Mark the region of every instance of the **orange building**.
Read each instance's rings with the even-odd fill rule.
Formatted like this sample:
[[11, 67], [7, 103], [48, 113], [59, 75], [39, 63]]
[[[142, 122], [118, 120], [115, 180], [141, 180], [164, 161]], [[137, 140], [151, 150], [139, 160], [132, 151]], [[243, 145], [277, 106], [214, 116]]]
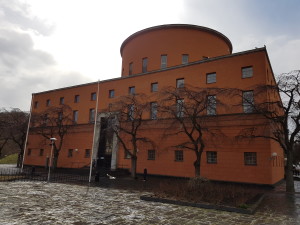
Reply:
[[[102, 139], [104, 126], [105, 110], [116, 102], [120, 97], [135, 93], [142, 93], [149, 97], [149, 103], [156, 101], [157, 93], [167, 87], [174, 87], [191, 86], [201, 88], [227, 88], [243, 90], [242, 95], [247, 95], [253, 98], [253, 86], [258, 85], [275, 84], [275, 80], [267, 52], [265, 47], [232, 54], [232, 44], [226, 36], [214, 30], [200, 26], [179, 24], [172, 24], [148, 28], [135, 33], [127, 38], [121, 46], [122, 66], [122, 73], [120, 78], [85, 84], [42, 92], [33, 94], [32, 113], [40, 113], [52, 106], [67, 105], [72, 108], [73, 119], [76, 123], [65, 137], [58, 161], [58, 167], [77, 168], [89, 166], [91, 159], [97, 163], [101, 159], [105, 162], [105, 166], [113, 170], [120, 168], [131, 168], [131, 163], [114, 134], [111, 138], [109, 147]], [[283, 165], [284, 159], [283, 152], [278, 144], [268, 139], [257, 139], [236, 141], [236, 137], [243, 128], [255, 128], [264, 127], [270, 130], [265, 119], [254, 113], [249, 112], [245, 104], [235, 104], [237, 107], [223, 108], [215, 108], [212, 115], [214, 119], [209, 121], [207, 126], [222, 130], [226, 135], [226, 139], [216, 143], [207, 143], [201, 158], [201, 176], [214, 180], [251, 183], [273, 185], [283, 179], [284, 174]], [[161, 118], [152, 118], [151, 112], [144, 114], [144, 120], [153, 125], [140, 131], [143, 136], [150, 136], [155, 143], [155, 148], [151, 148], [145, 144], [140, 144], [137, 156], [137, 172], [141, 174], [146, 167], [149, 174], [169, 176], [190, 177], [195, 176], [194, 167], [195, 155], [192, 151], [173, 147], [188, 138], [184, 135], [170, 136], [163, 138], [164, 128]], [[45, 166], [50, 154], [49, 140], [35, 133], [33, 127], [29, 133], [24, 165], [32, 165]], [[229, 105], [233, 103], [241, 103], [242, 99], [236, 96], [223, 101]], [[272, 97], [267, 94], [251, 101], [264, 101]], [[95, 126], [93, 122], [96, 113], [98, 122]]]

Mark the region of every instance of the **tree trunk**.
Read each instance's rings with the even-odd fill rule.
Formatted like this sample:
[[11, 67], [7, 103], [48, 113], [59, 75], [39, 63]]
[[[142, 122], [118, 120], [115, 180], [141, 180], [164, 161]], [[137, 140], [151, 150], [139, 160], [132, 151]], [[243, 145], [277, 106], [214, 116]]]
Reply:
[[293, 173], [293, 158], [291, 150], [287, 151], [287, 160], [285, 168], [285, 172], [286, 186], [286, 192], [295, 192], [294, 182]]
[[136, 156], [132, 156], [131, 159], [131, 176], [132, 178], [136, 178], [136, 172], [137, 158]]
[[58, 159], [59, 155], [59, 152], [56, 150], [54, 150], [53, 162], [52, 163], [52, 168], [55, 169], [57, 168]]

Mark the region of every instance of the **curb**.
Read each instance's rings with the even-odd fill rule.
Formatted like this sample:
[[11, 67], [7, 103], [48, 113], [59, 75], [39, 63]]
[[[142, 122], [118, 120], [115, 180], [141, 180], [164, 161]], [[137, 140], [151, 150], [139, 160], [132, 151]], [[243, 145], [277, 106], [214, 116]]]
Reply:
[[234, 212], [244, 214], [248, 214], [253, 215], [264, 198], [265, 196], [266, 195], [263, 194], [255, 196], [255, 199], [257, 199], [254, 203], [250, 205], [250, 207], [246, 209], [242, 208], [231, 207], [222, 205], [216, 205], [204, 203], [194, 203], [182, 201], [168, 199], [153, 197], [148, 195], [144, 195], [140, 196], [140, 199], [146, 201], [157, 202], [171, 204], [183, 206], [197, 207], [198, 208], [211, 209], [225, 211], [230, 212]]

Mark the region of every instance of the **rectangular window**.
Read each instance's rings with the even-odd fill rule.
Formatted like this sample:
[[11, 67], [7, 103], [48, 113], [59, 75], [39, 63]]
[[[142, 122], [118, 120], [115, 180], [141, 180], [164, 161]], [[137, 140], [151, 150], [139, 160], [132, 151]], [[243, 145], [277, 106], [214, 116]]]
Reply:
[[133, 87], [129, 87], [129, 94], [134, 95], [135, 93], [135, 86], [131, 86]]
[[111, 90], [109, 90], [109, 98], [114, 98], [115, 97], [115, 93], [113, 89]]
[[142, 71], [143, 73], [147, 72], [148, 60], [148, 58], [143, 58], [142, 61]]
[[58, 112], [58, 119], [61, 120], [63, 119], [63, 113], [62, 112]]
[[175, 161], [183, 161], [184, 157], [183, 159], [183, 151], [181, 150], [175, 150]]
[[243, 67], [242, 70], [242, 78], [248, 78], [253, 76], [253, 67], [251, 66], [247, 67]]
[[39, 103], [37, 102], [39, 101], [35, 101], [34, 104], [34, 108], [38, 108]]
[[183, 54], [182, 57], [182, 64], [188, 64], [189, 60], [189, 55], [187, 54]]
[[127, 159], [131, 159], [131, 155], [129, 153], [129, 151], [128, 153], [125, 149], [124, 152], [124, 158]]
[[134, 106], [135, 105], [131, 104], [129, 105], [128, 106], [128, 120], [133, 121], [134, 119]]
[[94, 122], [95, 120], [95, 109], [90, 109], [89, 112], [89, 122]]
[[75, 95], [74, 100], [75, 103], [79, 103], [80, 100], [80, 96], [79, 95]]
[[62, 106], [64, 103], [64, 97], [60, 97], [60, 101], [59, 101]]
[[44, 149], [40, 149], [39, 154], [39, 156], [43, 156], [44, 152]]
[[46, 105], [48, 108], [51, 104], [51, 101], [52, 100], [48, 99], [46, 101]]
[[96, 101], [97, 96], [96, 98], [96, 92], [92, 92], [94, 93], [91, 93], [91, 99], [92, 101]]
[[155, 150], [148, 150], [148, 160], [155, 160]]
[[151, 92], [157, 92], [158, 90], [158, 83], [156, 82], [157, 83], [152, 83], [151, 86]]
[[68, 155], [69, 159], [71, 157], [73, 157], [73, 149], [69, 149], [68, 151]]
[[207, 75], [206, 73], [206, 78], [207, 84], [212, 83], [216, 83], [216, 73], [208, 73]]
[[216, 115], [216, 106], [217, 108], [216, 96], [214, 95], [209, 95], [211, 96], [207, 96], [207, 115]]
[[206, 153], [207, 159], [207, 163], [210, 164], [216, 164], [217, 162], [217, 152], [215, 151], [207, 151]]
[[91, 150], [89, 149], [85, 149], [85, 158], [90, 158], [91, 154]]
[[133, 71], [133, 65], [132, 61], [129, 65], [129, 75], [132, 75]]
[[76, 123], [77, 123], [78, 119], [78, 111], [76, 110], [74, 111], [73, 112], [73, 122]]
[[151, 102], [150, 105], [150, 110], [151, 116], [150, 114], [152, 120], [157, 119], [157, 105], [158, 107], [157, 102]]
[[242, 95], [243, 105], [243, 109], [244, 113], [250, 113], [254, 112], [254, 98], [253, 91], [243, 91]]
[[184, 79], [182, 78], [178, 79], [176, 81], [176, 87], [179, 88], [183, 88], [184, 86]]
[[257, 156], [256, 152], [244, 152], [244, 161], [245, 165], [257, 165]]
[[27, 151], [27, 155], [30, 156], [31, 154], [32, 149], [28, 149]]
[[161, 55], [161, 69], [163, 69], [167, 68], [167, 55]]
[[177, 99], [176, 101], [176, 105], [177, 117], [183, 117], [184, 115], [184, 99]]

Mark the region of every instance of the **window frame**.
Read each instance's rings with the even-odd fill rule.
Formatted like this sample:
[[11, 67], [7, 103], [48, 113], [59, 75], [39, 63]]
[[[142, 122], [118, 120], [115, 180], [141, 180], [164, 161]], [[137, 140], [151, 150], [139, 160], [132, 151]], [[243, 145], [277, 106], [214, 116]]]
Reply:
[[156, 151], [154, 149], [150, 149], [149, 151], [148, 149], [147, 156], [147, 160], [155, 160], [156, 158]]
[[244, 152], [244, 165], [247, 166], [257, 166], [257, 152]]
[[218, 159], [217, 155], [218, 157], [217, 151], [206, 151], [206, 154], [207, 164], [217, 164], [217, 160], [218, 162], [217, 157]]
[[40, 149], [39, 152], [39, 156], [43, 156], [44, 154], [44, 149]]
[[78, 118], [79, 114], [78, 110], [73, 110], [73, 116], [72, 120], [73, 118], [73, 123], [77, 123], [78, 122]]
[[180, 118], [184, 117], [184, 99], [176, 99], [176, 115], [179, 119]]
[[80, 101], [80, 95], [75, 95], [74, 98], [74, 103], [79, 103]]
[[166, 69], [167, 67], [167, 54], [162, 54], [161, 57], [161, 67], [159, 68], [163, 69]]
[[84, 158], [90, 158], [91, 156], [91, 149], [85, 149], [85, 153]]
[[175, 161], [178, 162], [183, 162], [184, 161], [184, 157], [183, 150], [176, 150], [174, 151], [175, 155]]
[[211, 72], [213, 73], [207, 73], [206, 76], [206, 82], [207, 84], [216, 83], [217, 79], [217, 73], [215, 72]]
[[184, 79], [185, 78], [180, 78], [176, 79], [176, 88], [184, 88], [184, 82], [185, 84]]
[[34, 102], [34, 107], [35, 109], [39, 107], [39, 102], [37, 101]]
[[96, 92], [92, 92], [91, 95], [91, 101], [96, 101], [97, 100], [97, 96]]
[[247, 67], [242, 67], [241, 70], [242, 74], [242, 78], [249, 78], [253, 77], [253, 66], [245, 66]]
[[68, 149], [68, 152], [67, 156], [68, 158], [72, 158], [73, 156], [73, 151], [74, 153], [73, 149]]
[[124, 151], [124, 159], [131, 159], [131, 155], [125, 150]]
[[[217, 104], [216, 95], [208, 95], [207, 98], [207, 115], [217, 115]], [[213, 101], [210, 99], [214, 99], [214, 101]]]
[[65, 101], [64, 97], [60, 97], [59, 103], [60, 105], [64, 105]]
[[128, 89], [128, 93], [132, 95], [135, 95], [135, 86], [130, 86]]
[[189, 62], [189, 54], [182, 54], [182, 61], [181, 59], [182, 64], [188, 64]]
[[151, 92], [158, 92], [158, 82], [153, 82], [155, 83], [151, 83]]
[[148, 70], [148, 58], [146, 57], [142, 59], [142, 73], [146, 73]]
[[129, 76], [133, 74], [133, 62], [132, 62], [130, 63], [129, 64], [129, 71], [128, 72]]
[[89, 122], [91, 123], [95, 121], [95, 109], [94, 108], [90, 108], [89, 111]]
[[157, 119], [158, 107], [158, 103], [156, 102], [150, 102], [150, 118], [151, 120], [155, 120]]
[[115, 90], [114, 89], [110, 89], [109, 92], [109, 98], [114, 98], [115, 96]]
[[[254, 92], [253, 90], [250, 90], [246, 91], [242, 91], [242, 99], [243, 113], [253, 113], [254, 111]], [[247, 98], [246, 94], [249, 94], [252, 93], [251, 98], [251, 103], [249, 103], [250, 100], [248, 99], [247, 101], [248, 96]]]
[[46, 101], [46, 105], [48, 108], [51, 104], [51, 101], [52, 100], [48, 99]]

